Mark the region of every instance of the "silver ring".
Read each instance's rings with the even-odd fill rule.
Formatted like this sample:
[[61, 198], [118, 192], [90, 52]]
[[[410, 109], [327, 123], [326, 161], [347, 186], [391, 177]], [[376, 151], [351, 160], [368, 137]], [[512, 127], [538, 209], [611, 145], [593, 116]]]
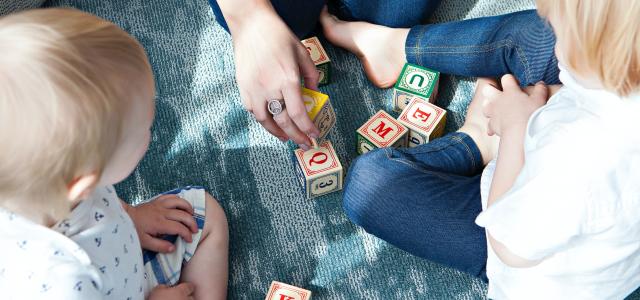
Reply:
[[280, 99], [270, 99], [272, 100], [268, 100], [267, 107], [269, 112], [274, 116], [278, 115], [279, 114], [284, 110], [286, 106], [284, 100]]

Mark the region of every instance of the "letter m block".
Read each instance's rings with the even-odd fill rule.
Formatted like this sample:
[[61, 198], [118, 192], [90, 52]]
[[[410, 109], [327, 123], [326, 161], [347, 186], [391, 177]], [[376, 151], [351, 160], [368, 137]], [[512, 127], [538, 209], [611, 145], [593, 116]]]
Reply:
[[406, 140], [408, 129], [388, 114], [382, 110], [380, 110], [363, 125], [357, 130], [357, 151], [360, 155], [377, 148], [390, 147], [404, 147], [406, 144]]

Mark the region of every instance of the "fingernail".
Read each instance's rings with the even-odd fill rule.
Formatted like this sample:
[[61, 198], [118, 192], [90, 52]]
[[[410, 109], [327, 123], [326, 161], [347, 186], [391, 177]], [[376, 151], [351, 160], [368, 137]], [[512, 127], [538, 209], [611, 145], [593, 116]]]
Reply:
[[310, 148], [308, 145], [304, 144], [299, 144], [298, 146], [305, 151], [308, 151]]
[[175, 247], [174, 246], [170, 246], [168, 249], [169, 252], [173, 252], [175, 249]]
[[319, 138], [319, 134], [314, 132], [314, 133], [309, 134], [309, 138], [310, 137], [314, 139], [318, 139]]
[[541, 80], [542, 81], [540, 81], [535, 84], [545, 84], [545, 82]]
[[289, 140], [287, 138], [283, 137], [278, 137], [278, 138], [281, 142], [285, 143]]

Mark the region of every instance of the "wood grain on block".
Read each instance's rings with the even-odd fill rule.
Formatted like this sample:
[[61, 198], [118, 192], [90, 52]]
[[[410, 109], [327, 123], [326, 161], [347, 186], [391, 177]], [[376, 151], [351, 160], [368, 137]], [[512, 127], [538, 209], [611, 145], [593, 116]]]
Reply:
[[343, 168], [333, 147], [330, 141], [325, 141], [320, 143], [318, 148], [305, 151], [301, 149], [296, 149], [294, 153], [296, 168], [300, 181], [307, 198], [312, 198], [340, 190], [343, 188]]
[[409, 129], [408, 138], [408, 146], [411, 147], [426, 143], [442, 135], [443, 134], [446, 121], [446, 110], [445, 110], [418, 97], [416, 97], [407, 105], [398, 118], [398, 121]]
[[311, 291], [287, 284], [276, 281], [273, 281], [267, 294], [265, 300], [310, 300], [312, 295]]
[[399, 112], [403, 110], [411, 99], [415, 97], [419, 97], [434, 104], [437, 93], [437, 89], [439, 82], [440, 73], [436, 71], [420, 66], [408, 63], [406, 63], [403, 68], [394, 87], [393, 100], [393, 110]]
[[357, 130], [357, 139], [358, 141], [357, 150], [359, 154], [363, 154], [375, 148], [392, 147], [401, 147], [405, 146], [408, 129], [398, 121], [382, 110], [380, 110], [375, 114], [364, 124]]

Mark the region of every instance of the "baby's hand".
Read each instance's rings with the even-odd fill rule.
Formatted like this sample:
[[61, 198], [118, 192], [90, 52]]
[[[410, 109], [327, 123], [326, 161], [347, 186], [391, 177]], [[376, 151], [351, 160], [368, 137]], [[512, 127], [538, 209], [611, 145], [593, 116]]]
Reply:
[[184, 282], [174, 286], [170, 287], [163, 285], [159, 285], [154, 288], [150, 293], [147, 299], [150, 300], [174, 300], [193, 299], [193, 295], [195, 288], [193, 284]]
[[151, 201], [138, 206], [130, 207], [127, 210], [135, 225], [143, 249], [164, 253], [175, 251], [175, 246], [171, 243], [160, 238], [163, 235], [178, 235], [188, 242], [192, 242], [192, 234], [198, 232], [197, 224], [193, 216], [193, 209], [189, 202], [175, 195], [163, 195]]
[[548, 99], [548, 88], [541, 82], [535, 85], [529, 93], [522, 90], [514, 76], [510, 75], [504, 75], [501, 80], [503, 90], [501, 92], [497, 87], [487, 86], [481, 91], [485, 97], [483, 113], [489, 120], [489, 125], [488, 134], [502, 136], [505, 130], [512, 128], [525, 128], [529, 118], [534, 111], [545, 104]]

